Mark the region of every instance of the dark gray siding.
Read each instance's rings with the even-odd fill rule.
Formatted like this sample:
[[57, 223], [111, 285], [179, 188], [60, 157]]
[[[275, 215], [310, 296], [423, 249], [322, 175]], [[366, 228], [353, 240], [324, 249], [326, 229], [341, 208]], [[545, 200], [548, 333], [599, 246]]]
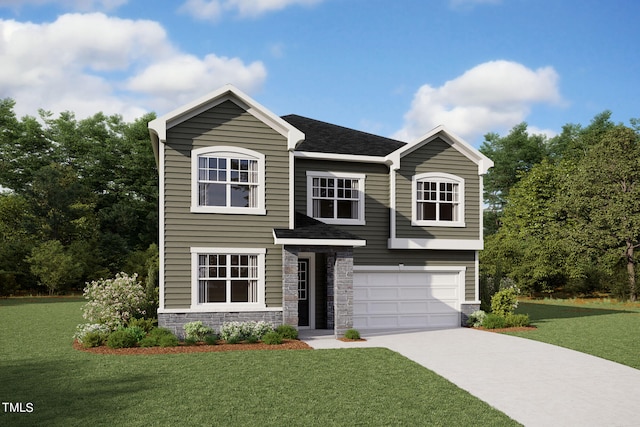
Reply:
[[[401, 167], [396, 176], [397, 203], [396, 208], [396, 238], [406, 238], [427, 239], [431, 238], [454, 239], [466, 239], [475, 240], [480, 239], [481, 214], [480, 209], [480, 182], [477, 165], [441, 139], [436, 139], [402, 158]], [[464, 218], [466, 226], [462, 228], [454, 227], [416, 227], [411, 225], [412, 207], [412, 176], [427, 172], [444, 172], [464, 178], [465, 192], [464, 206], [465, 206]]]
[[[282, 274], [281, 247], [273, 244], [272, 228], [288, 228], [288, 179], [289, 161], [286, 138], [281, 135], [229, 100], [170, 129], [168, 133], [164, 152], [165, 170], [164, 193], [165, 235], [165, 309], [188, 308], [191, 303], [191, 272], [190, 247], [196, 246], [211, 247], [231, 247], [266, 248], [266, 302], [268, 307], [282, 307]], [[191, 196], [191, 149], [216, 145], [232, 145], [260, 152], [265, 155], [266, 203], [267, 215], [232, 215], [190, 212]]]

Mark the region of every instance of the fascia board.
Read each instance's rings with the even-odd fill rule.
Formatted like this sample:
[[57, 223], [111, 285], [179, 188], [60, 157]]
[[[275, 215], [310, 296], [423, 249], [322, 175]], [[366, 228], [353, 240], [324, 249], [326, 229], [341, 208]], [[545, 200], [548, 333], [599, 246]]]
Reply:
[[304, 134], [287, 122], [270, 111], [233, 85], [228, 84], [216, 90], [168, 113], [150, 122], [148, 127], [157, 134], [160, 142], [166, 142], [166, 131], [172, 127], [177, 125], [207, 110], [228, 100], [233, 101], [255, 117], [268, 125], [279, 133], [287, 138], [287, 145], [288, 150], [293, 150], [304, 138]]

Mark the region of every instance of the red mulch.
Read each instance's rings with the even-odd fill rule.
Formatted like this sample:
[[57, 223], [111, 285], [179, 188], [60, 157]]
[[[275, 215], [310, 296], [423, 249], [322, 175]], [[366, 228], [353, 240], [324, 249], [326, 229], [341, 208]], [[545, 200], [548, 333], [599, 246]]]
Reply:
[[130, 348], [112, 349], [106, 346], [89, 348], [85, 349], [75, 340], [73, 344], [74, 349], [90, 353], [99, 354], [122, 355], [144, 355], [169, 354], [210, 352], [264, 350], [310, 350], [312, 348], [302, 341], [296, 340], [284, 340], [282, 345], [269, 345], [262, 343], [253, 343], [227, 344], [223, 342], [215, 345], [206, 345], [202, 344], [190, 345], [181, 345], [174, 347], [155, 347], [139, 348], [141, 347]]

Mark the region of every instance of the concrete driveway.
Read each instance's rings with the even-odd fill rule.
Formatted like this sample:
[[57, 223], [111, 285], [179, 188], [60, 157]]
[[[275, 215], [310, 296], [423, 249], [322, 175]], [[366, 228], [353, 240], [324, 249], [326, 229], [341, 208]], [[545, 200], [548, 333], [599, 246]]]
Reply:
[[301, 331], [300, 337], [315, 349], [366, 347], [383, 347], [393, 350], [435, 372], [526, 426], [640, 426], [640, 413], [637, 408], [640, 397], [640, 371], [623, 365], [571, 350], [531, 340], [466, 328], [441, 330], [372, 331], [359, 331], [367, 341], [345, 343], [318, 331]]

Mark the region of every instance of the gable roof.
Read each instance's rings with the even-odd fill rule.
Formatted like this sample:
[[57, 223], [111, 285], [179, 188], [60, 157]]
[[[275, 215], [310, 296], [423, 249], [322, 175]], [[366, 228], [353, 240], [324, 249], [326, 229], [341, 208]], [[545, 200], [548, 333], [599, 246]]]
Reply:
[[401, 158], [427, 144], [437, 139], [441, 139], [462, 154], [478, 165], [478, 174], [482, 175], [487, 173], [488, 169], [494, 165], [493, 161], [452, 132], [446, 129], [443, 125], [439, 125], [414, 141], [405, 145], [387, 157], [396, 168], [399, 168]]
[[303, 133], [286, 121], [276, 115], [231, 84], [228, 84], [200, 98], [149, 122], [148, 126], [156, 158], [158, 161], [158, 145], [166, 141], [166, 133], [168, 129], [185, 121], [226, 101], [231, 101], [287, 138], [287, 149], [292, 150], [305, 137]]
[[296, 151], [352, 155], [374, 156], [383, 157], [406, 145], [406, 143], [392, 139], [332, 124], [296, 115], [287, 115], [282, 118], [305, 134], [305, 139], [296, 147]]

